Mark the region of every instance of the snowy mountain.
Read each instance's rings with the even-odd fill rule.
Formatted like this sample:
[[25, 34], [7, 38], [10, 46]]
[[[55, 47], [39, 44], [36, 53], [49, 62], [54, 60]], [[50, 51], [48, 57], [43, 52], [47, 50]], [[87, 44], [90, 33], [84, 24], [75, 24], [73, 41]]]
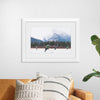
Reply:
[[71, 36], [64, 33], [61, 34], [53, 33], [53, 35], [47, 39], [44, 38], [45, 43], [47, 41], [58, 41], [67, 42], [67, 41], [71, 42]]
[[71, 42], [71, 36], [67, 34], [63, 33], [61, 34], [53, 33], [53, 35], [48, 37], [49, 38], [45, 38], [42, 40], [31, 37], [31, 43], [36, 43], [34, 42], [38, 43], [50, 41], [57, 41], [62, 42], [60, 41], [64, 42], [68, 42], [67, 41]]
[[42, 40], [31, 37], [31, 43], [36, 43], [34, 42], [38, 43], [43, 42]]

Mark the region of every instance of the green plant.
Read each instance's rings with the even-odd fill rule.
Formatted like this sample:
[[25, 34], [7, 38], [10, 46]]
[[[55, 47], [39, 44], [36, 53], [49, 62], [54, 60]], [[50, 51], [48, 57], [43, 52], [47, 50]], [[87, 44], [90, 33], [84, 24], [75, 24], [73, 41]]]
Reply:
[[[95, 47], [100, 57], [100, 38], [96, 35], [92, 35], [91, 38], [92, 44], [96, 46]], [[85, 82], [88, 81], [91, 77], [95, 76], [96, 77], [100, 77], [100, 72], [95, 70], [94, 68], [93, 70], [94, 72], [87, 75], [83, 78], [84, 83]]]
[[96, 69], [93, 69], [94, 73], [91, 73], [85, 76], [83, 79], [84, 82], [88, 81], [91, 77], [95, 76], [96, 77], [100, 77], [100, 72], [95, 70]]
[[97, 51], [99, 54], [100, 57], [100, 39], [97, 35], [93, 35], [92, 37], [91, 35], [91, 39], [93, 46], [94, 44]]

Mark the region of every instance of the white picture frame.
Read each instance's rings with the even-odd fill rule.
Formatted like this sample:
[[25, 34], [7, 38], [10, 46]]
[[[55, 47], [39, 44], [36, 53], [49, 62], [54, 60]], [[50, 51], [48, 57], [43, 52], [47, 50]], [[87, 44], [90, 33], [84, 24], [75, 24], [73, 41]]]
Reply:
[[[22, 27], [21, 25], [22, 33], [22, 62], [28, 62], [26, 63], [31, 62], [31, 63], [34, 62], [69, 62], [67, 63], [74, 62], [78, 62], [80, 61], [79, 56], [80, 52], [79, 48], [80, 50], [79, 43], [80, 43], [79, 38], [80, 38], [79, 35], [79, 19], [77, 18], [23, 18], [22, 21]], [[55, 53], [51, 53], [51, 52], [46, 54], [46, 53], [42, 52], [44, 53], [35, 53], [31, 51], [34, 49], [30, 49], [30, 38], [32, 34], [34, 38], [34, 35], [33, 33], [35, 33], [37, 28], [38, 34], [42, 30], [46, 28], [46, 30], [48, 30], [52, 28], [55, 27], [57, 27], [57, 29], [61, 28], [62, 30], [64, 26], [65, 31], [67, 28], [67, 31], [70, 30], [71, 36], [71, 49], [69, 50], [70, 52], [68, 56], [66, 53], [61, 53], [59, 54]], [[43, 34], [42, 32], [41, 34]], [[45, 33], [45, 30], [44, 31]], [[73, 51], [70, 51], [71, 50]]]

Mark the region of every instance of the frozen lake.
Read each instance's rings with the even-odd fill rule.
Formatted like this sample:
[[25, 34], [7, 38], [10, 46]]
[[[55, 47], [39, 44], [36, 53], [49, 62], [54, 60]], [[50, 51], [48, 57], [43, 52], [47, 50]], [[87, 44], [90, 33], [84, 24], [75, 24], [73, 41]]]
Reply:
[[75, 51], [74, 53], [72, 48], [70, 49], [62, 49], [58, 48], [60, 49], [57, 48], [56, 50], [54, 49], [50, 49], [52, 48], [48, 49], [45, 53], [45, 48], [41, 49], [42, 48], [38, 49], [34, 48], [35, 49], [31, 48], [30, 48], [28, 53], [27, 51], [27, 56], [26, 54], [27, 58], [32, 59], [50, 59], [55, 58], [53, 59], [57, 59], [61, 58], [59, 59], [70, 58], [75, 57]]
[[45, 48], [43, 49], [31, 49], [31, 53], [40, 54], [38, 53], [43, 54], [54, 54], [52, 53], [57, 54], [61, 54], [66, 53], [70, 54], [71, 50], [72, 49], [55, 49], [57, 50], [53, 49], [49, 49], [46, 51], [45, 52]]

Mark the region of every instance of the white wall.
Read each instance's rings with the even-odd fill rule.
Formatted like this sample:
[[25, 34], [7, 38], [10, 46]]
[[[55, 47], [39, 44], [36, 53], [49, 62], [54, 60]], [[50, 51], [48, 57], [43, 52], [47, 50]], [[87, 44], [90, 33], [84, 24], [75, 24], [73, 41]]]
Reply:
[[[48, 75], [52, 76], [71, 72], [73, 73], [73, 78], [75, 81], [75, 87], [77, 88], [81, 88], [94, 93], [94, 100], [99, 100], [100, 98], [100, 79], [98, 78], [93, 78], [86, 83], [82, 82], [82, 78], [87, 74], [90, 73], [93, 68], [100, 70], [100, 58], [97, 53], [93, 45], [91, 44], [90, 37], [93, 34], [98, 34], [100, 37], [100, 0], [0, 0], [0, 77], [1, 79], [12, 78], [31, 78], [35, 77], [35, 72], [42, 72]], [[80, 50], [80, 63], [21, 63], [21, 18], [31, 18], [29, 17], [34, 18], [80, 18], [80, 45], [81, 43]]]

